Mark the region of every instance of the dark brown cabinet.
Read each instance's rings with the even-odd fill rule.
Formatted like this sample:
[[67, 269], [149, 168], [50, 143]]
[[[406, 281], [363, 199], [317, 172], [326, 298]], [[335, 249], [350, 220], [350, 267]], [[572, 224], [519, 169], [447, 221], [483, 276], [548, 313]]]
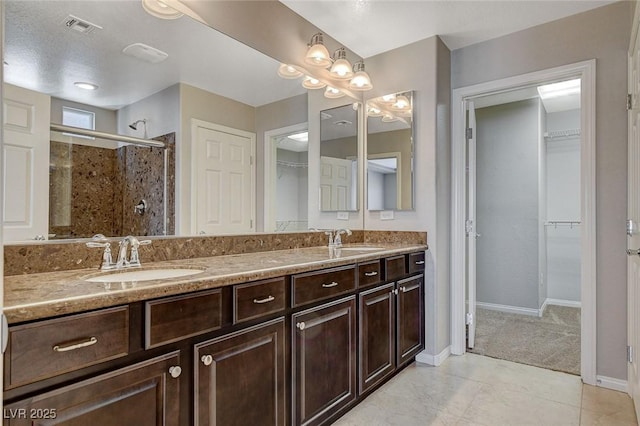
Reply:
[[278, 426], [286, 424], [285, 348], [285, 322], [283, 317], [272, 321], [195, 345], [194, 357], [195, 425], [271, 425]]
[[292, 423], [296, 425], [315, 425], [320, 424], [356, 399], [356, 308], [355, 295], [297, 313], [292, 315], [292, 416]]
[[397, 365], [401, 366], [409, 361], [424, 348], [424, 279], [423, 274], [397, 281]]
[[148, 426], [179, 425], [180, 396], [179, 392], [181, 371], [178, 351], [159, 357], [48, 392], [4, 407], [4, 425], [63, 425], [68, 426], [83, 425], [117, 426], [127, 425]]
[[423, 306], [424, 288], [422, 275], [417, 275], [397, 282], [386, 284], [365, 292], [360, 293], [359, 298], [360, 320], [359, 348], [360, 362], [359, 390], [361, 394], [366, 392], [392, 374], [399, 367], [413, 359], [424, 347], [424, 317]]

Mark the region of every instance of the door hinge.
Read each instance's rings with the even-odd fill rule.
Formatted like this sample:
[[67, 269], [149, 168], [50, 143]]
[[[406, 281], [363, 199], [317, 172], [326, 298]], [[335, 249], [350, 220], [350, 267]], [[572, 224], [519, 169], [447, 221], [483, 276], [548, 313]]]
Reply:
[[632, 110], [633, 106], [633, 95], [631, 94], [627, 94], [627, 111], [628, 111]]
[[5, 315], [1, 313], [0, 320], [0, 342], [1, 348], [0, 348], [2, 353], [5, 353], [6, 349], [7, 349], [9, 333], [8, 330], [8, 322]]
[[472, 139], [473, 137], [473, 128], [466, 128], [466, 138], [468, 139]]
[[631, 346], [627, 346], [627, 359], [628, 363], [633, 363], [633, 347]]
[[465, 231], [467, 235], [468, 236], [473, 230], [473, 221], [471, 220], [466, 220], [465, 225]]
[[467, 312], [469, 313], [466, 313], [466, 325], [470, 325], [473, 324], [473, 314], [471, 312]]
[[253, 156], [250, 156], [250, 165], [253, 165], [253, 160], [254, 162]]
[[250, 229], [254, 228], [253, 227], [253, 221], [254, 220], [250, 219]]

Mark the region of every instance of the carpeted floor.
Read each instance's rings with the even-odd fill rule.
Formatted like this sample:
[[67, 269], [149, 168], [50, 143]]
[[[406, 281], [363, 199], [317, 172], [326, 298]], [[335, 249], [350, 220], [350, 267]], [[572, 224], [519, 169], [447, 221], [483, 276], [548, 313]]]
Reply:
[[470, 352], [491, 357], [579, 375], [580, 371], [580, 308], [576, 308], [548, 305], [542, 318], [531, 316], [507, 313], [477, 308], [476, 313], [476, 333], [475, 346]]

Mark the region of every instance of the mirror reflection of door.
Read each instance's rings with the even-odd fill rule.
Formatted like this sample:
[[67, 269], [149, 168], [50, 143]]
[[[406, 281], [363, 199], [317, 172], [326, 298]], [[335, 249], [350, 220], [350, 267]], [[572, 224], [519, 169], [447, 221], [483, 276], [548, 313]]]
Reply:
[[289, 134], [275, 136], [271, 139], [276, 148], [275, 201], [275, 232], [283, 232], [302, 231], [308, 229], [308, 132], [304, 130]]
[[401, 153], [388, 153], [386, 154], [373, 154], [368, 157], [367, 173], [368, 191], [367, 196], [369, 210], [397, 210], [401, 204], [402, 196], [402, 189], [398, 178], [399, 172]]

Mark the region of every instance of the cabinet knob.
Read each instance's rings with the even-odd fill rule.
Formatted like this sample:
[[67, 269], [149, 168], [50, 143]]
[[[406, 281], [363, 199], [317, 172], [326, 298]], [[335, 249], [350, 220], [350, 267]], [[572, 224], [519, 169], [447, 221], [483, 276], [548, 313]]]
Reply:
[[394, 295], [398, 295], [398, 290], [396, 289], [394, 289], [390, 292]]
[[169, 368], [169, 374], [170, 374], [172, 378], [178, 378], [181, 374], [182, 370], [180, 366], [173, 366]]
[[300, 322], [296, 324], [296, 327], [301, 330], [304, 330], [306, 326], [305, 322]]
[[213, 360], [213, 359], [212, 355], [203, 355], [201, 358], [202, 363], [206, 366], [210, 366], [212, 364]]

